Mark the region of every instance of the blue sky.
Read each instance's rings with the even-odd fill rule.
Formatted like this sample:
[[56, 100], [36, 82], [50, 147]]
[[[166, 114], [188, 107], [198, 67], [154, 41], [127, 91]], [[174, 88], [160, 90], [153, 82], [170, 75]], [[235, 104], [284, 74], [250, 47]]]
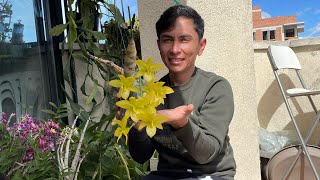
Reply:
[[[125, 18], [128, 18], [128, 5], [130, 8], [131, 18], [135, 12], [136, 16], [138, 15], [138, 11], [137, 0], [122, 0], [123, 4], [124, 14], [125, 14]], [[122, 10], [121, 1], [119, 0], [115, 2], [117, 3], [116, 4], [119, 8], [122, 13]]]
[[304, 22], [304, 26], [305, 28], [303, 33], [299, 33], [299, 37], [307, 38], [308, 37], [320, 37], [320, 0], [252, 0], [253, 6], [261, 6], [262, 10], [263, 17], [273, 17], [282, 16], [297, 15], [297, 22]]

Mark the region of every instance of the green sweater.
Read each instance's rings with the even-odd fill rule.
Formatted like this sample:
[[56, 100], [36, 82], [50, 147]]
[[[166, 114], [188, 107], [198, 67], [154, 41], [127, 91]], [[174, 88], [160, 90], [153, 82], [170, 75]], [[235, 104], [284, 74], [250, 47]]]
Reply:
[[[172, 87], [175, 93], [167, 95], [164, 105], [159, 106], [157, 110], [166, 109], [172, 109], [178, 106], [189, 104], [194, 104], [193, 112], [188, 117], [189, 121], [186, 126], [176, 130], [169, 125], [165, 124], [163, 130], [157, 130], [156, 134], [152, 139], [147, 136], [144, 129], [140, 132], [132, 128], [129, 134], [129, 150], [133, 159], [141, 164], [150, 159], [155, 149], [159, 152], [159, 156], [158, 171], [171, 172], [188, 172], [204, 174], [210, 174], [227, 179], [233, 179], [235, 174], [236, 165], [233, 155], [233, 151], [229, 141], [228, 132], [230, 123], [232, 119], [234, 110], [233, 95], [231, 87], [227, 80], [215, 74], [197, 68], [189, 81], [183, 85]], [[165, 75], [160, 81], [166, 82], [168, 86], [169, 76]]]

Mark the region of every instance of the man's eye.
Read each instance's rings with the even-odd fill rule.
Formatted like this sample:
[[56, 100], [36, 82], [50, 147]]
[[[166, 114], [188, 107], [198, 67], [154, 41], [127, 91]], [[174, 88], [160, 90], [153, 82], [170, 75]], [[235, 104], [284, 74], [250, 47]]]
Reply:
[[191, 40], [188, 38], [184, 38], [180, 40], [183, 42], [189, 42]]
[[171, 39], [163, 39], [162, 42], [171, 42], [173, 40]]

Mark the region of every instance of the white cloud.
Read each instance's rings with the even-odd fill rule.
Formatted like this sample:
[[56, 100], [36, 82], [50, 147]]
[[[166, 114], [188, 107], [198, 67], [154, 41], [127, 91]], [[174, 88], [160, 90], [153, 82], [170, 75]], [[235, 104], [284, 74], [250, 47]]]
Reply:
[[320, 22], [318, 22], [315, 26], [309, 29], [310, 32], [311, 33], [307, 36], [312, 37], [320, 36]]
[[316, 9], [314, 12], [315, 15], [320, 15], [320, 9]]
[[312, 10], [313, 9], [309, 7], [307, 8], [306, 8], [301, 11], [296, 12], [296, 16], [302, 16], [308, 12]]
[[269, 18], [271, 18], [271, 15], [268, 13], [264, 11], [262, 11], [262, 19]]

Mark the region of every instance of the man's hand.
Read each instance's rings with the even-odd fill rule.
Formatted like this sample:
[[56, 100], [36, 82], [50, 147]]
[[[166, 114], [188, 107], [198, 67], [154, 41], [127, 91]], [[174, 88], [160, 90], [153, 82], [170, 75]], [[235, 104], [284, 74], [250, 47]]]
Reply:
[[176, 129], [180, 128], [185, 126], [188, 122], [187, 116], [193, 111], [193, 105], [191, 104], [187, 105], [185, 105], [177, 107], [173, 109], [167, 110], [159, 110], [158, 113], [160, 115], [164, 115], [168, 117], [168, 121], [164, 122], [168, 124], [169, 124], [175, 128]]

